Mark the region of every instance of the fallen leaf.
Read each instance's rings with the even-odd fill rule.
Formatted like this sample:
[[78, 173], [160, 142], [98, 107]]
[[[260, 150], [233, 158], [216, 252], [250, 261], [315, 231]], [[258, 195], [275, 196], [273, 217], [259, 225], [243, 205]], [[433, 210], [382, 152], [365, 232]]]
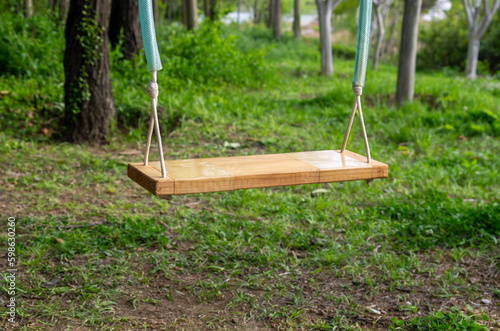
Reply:
[[56, 244], [64, 244], [65, 243], [63, 239], [58, 238], [54, 238], [56, 239], [54, 240]]

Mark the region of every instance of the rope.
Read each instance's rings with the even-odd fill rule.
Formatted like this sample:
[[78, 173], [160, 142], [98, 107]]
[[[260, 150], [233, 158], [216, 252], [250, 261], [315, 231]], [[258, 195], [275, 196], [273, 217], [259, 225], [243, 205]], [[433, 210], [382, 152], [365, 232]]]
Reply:
[[353, 121], [357, 110], [359, 115], [360, 121], [367, 157], [367, 163], [371, 163], [371, 156], [363, 115], [361, 101], [361, 97], [365, 81], [368, 59], [372, 9], [372, 0], [360, 0], [359, 13], [359, 18], [356, 55], [355, 65], [352, 84], [353, 84], [352, 88], [355, 96], [354, 104], [350, 116], [346, 132], [341, 149], [341, 153], [345, 152]]
[[148, 165], [149, 155], [150, 149], [153, 130], [155, 131], [158, 144], [158, 148], [160, 156], [160, 162], [161, 168], [162, 178], [166, 178], [167, 174], [165, 166], [163, 150], [161, 139], [158, 116], [157, 111], [157, 98], [159, 93], [158, 89], [157, 78], [157, 72], [153, 71], [151, 80], [147, 86], [147, 90], [151, 99], [152, 107], [152, 111], [148, 133], [147, 138], [147, 142], [144, 161], [144, 165]]

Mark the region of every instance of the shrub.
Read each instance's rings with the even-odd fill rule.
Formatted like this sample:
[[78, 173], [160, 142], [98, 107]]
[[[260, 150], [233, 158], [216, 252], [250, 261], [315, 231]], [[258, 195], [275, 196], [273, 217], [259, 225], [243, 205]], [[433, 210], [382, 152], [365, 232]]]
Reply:
[[[465, 70], [467, 55], [468, 44], [467, 35], [467, 25], [465, 15], [461, 5], [452, 7], [445, 19], [424, 24], [420, 29], [419, 38], [422, 46], [418, 53], [417, 65], [418, 69], [440, 69], [444, 67], [448, 67], [462, 71]], [[478, 74], [495, 74], [500, 68], [500, 16], [496, 14], [488, 29], [482, 39], [480, 46], [478, 69]]]
[[[219, 25], [215, 23], [201, 24], [199, 29], [192, 31], [177, 30], [173, 32], [168, 43], [164, 44], [161, 50], [164, 69], [170, 77], [183, 81], [188, 80], [196, 84], [207, 85], [212, 87], [228, 85], [247, 86], [255, 87], [269, 78], [268, 70], [263, 60], [265, 53], [264, 49], [253, 49], [243, 52], [236, 47], [236, 36], [222, 37]], [[180, 87], [185, 86], [185, 82], [178, 82]]]

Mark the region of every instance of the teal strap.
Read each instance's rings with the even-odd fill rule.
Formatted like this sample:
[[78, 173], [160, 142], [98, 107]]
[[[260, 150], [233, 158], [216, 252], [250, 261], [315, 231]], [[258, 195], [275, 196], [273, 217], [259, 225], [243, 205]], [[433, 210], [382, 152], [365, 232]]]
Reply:
[[372, 0], [360, 0], [359, 19], [357, 42], [357, 46], [354, 72], [352, 84], [358, 86], [364, 86], [368, 60], [369, 50], [370, 37], [370, 33], [372, 10]]
[[138, 0], [139, 7], [140, 21], [142, 36], [143, 43], [149, 70], [152, 71], [158, 71], [162, 69], [162, 66], [157, 43], [155, 31], [153, 10], [152, 5], [152, 0]]

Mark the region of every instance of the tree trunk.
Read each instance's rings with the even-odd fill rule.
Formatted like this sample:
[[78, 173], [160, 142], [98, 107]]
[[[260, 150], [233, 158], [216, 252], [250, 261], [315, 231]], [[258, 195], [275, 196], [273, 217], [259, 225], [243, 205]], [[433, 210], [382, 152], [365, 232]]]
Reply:
[[32, 0], [24, 0], [24, 5], [25, 9], [24, 11], [25, 17], [29, 18], [30, 17], [33, 15], [33, 4]]
[[239, 29], [240, 25], [240, 21], [241, 9], [241, 0], [238, 0], [237, 3], [237, 26]]
[[64, 23], [66, 19], [67, 13], [68, 8], [69, 0], [59, 0], [59, 21], [60, 23]]
[[[123, 46], [122, 53], [124, 58], [130, 60], [141, 51], [143, 46], [142, 41], [139, 16], [138, 1], [136, 0], [112, 0], [112, 4], [109, 29], [109, 41], [115, 48], [120, 41], [121, 36], [123, 39]], [[119, 35], [123, 32], [123, 36]]]
[[331, 18], [333, 7], [332, 0], [316, 0], [316, 2], [318, 13], [320, 40], [321, 66], [321, 74], [327, 76], [331, 76], [333, 73], [333, 66], [331, 36]]
[[215, 21], [217, 17], [218, 13], [217, 0], [210, 0], [210, 17], [211, 21]]
[[294, 36], [297, 40], [298, 39], [301, 37], [301, 31], [300, 12], [300, 0], [294, 0], [294, 13], [293, 30]]
[[158, 0], [152, 0], [153, 6], [153, 12], [155, 25], [157, 25], [159, 22], [160, 17], [159, 16], [159, 7]]
[[259, 11], [258, 0], [254, 0], [254, 24], [258, 24], [260, 22]]
[[188, 30], [192, 30], [196, 28], [197, 26], [197, 5], [196, 0], [183, 0], [184, 4], [183, 8], [185, 9], [186, 27]]
[[477, 76], [477, 67], [478, 59], [480, 44], [480, 38], [475, 35], [471, 35], [468, 39], [468, 50], [467, 54], [466, 73], [466, 78], [471, 79], [475, 79]]
[[274, 0], [274, 8], [273, 29], [273, 35], [276, 40], [280, 39], [282, 34], [282, 0]]
[[204, 9], [204, 13], [205, 19], [208, 19], [210, 16], [210, 4], [209, 0], [203, 0]]
[[385, 4], [376, 4], [375, 7], [376, 7], [377, 29], [377, 37], [375, 47], [373, 62], [373, 70], [377, 70], [382, 51], [382, 43], [385, 36], [385, 30], [382, 13], [383, 5]]
[[274, 12], [275, 8], [274, 1], [276, 0], [269, 0], [269, 4], [268, 15], [266, 18], [266, 25], [268, 28], [272, 28], [273, 26]]
[[396, 99], [399, 106], [407, 102], [413, 102], [414, 95], [415, 75], [417, 49], [418, 29], [422, 0], [405, 0], [403, 23], [400, 48], [398, 73], [396, 95]]
[[397, 23], [399, 19], [400, 14], [400, 10], [399, 6], [397, 6], [396, 11], [394, 15], [394, 18], [391, 25], [391, 30], [389, 40], [385, 49], [385, 53], [388, 54], [393, 54], [394, 40], [394, 39], [396, 28]]
[[[168, 2], [167, 6], [168, 6], [167, 10], [167, 14], [168, 24], [172, 24], [173, 20], [174, 5], [175, 1], [176, 0], [168, 0]], [[209, 0], [205, 0], [207, 1]]]
[[65, 32], [66, 46], [64, 58], [65, 76], [65, 100], [64, 137], [68, 142], [80, 143], [88, 141], [101, 144], [107, 142], [111, 121], [115, 113], [110, 76], [108, 46], [108, 36], [107, 31], [111, 8], [111, 0], [71, 0]]

